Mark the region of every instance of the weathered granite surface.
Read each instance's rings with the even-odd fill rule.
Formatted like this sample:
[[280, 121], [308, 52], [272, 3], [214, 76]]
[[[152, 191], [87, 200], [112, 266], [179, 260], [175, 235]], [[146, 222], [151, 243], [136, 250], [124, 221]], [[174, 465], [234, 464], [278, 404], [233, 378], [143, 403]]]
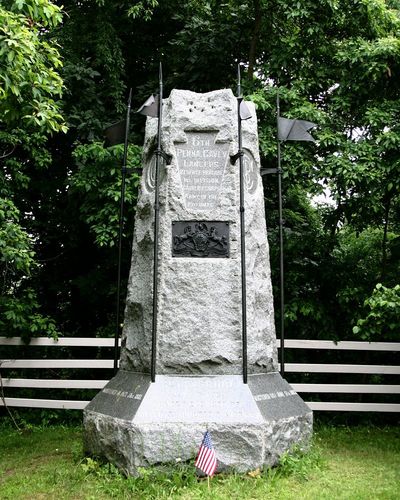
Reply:
[[[239, 164], [231, 165], [229, 157], [237, 152], [237, 102], [230, 89], [201, 94], [174, 89], [163, 107], [163, 149], [172, 156], [171, 164], [162, 168], [160, 191], [160, 228], [157, 374], [238, 374], [242, 372], [239, 195]], [[245, 152], [246, 180], [245, 206], [246, 228], [248, 346], [249, 373], [277, 371], [277, 353], [275, 339], [268, 245], [265, 222], [263, 190], [260, 173], [256, 114], [252, 103], [248, 103], [253, 115], [251, 119], [243, 122], [243, 145]], [[148, 118], [145, 137], [144, 168], [136, 216], [131, 268], [124, 325], [121, 367], [126, 370], [149, 372], [150, 362], [152, 307], [152, 273], [154, 206], [154, 147], [157, 129], [157, 118]], [[174, 221], [223, 221], [229, 224], [230, 258], [179, 258], [172, 256], [172, 225]]]
[[85, 449], [92, 454], [104, 456], [128, 474], [136, 474], [139, 466], [194, 459], [206, 428], [211, 432], [220, 470], [245, 471], [276, 464], [282, 454], [296, 444], [307, 446], [312, 433], [312, 412], [278, 372], [268, 247], [258, 149], [257, 126], [254, 106], [249, 103], [253, 118], [242, 123], [246, 187], [245, 195], [248, 344], [248, 384], [243, 384], [242, 371], [239, 180], [239, 164], [230, 164], [229, 157], [237, 152], [237, 104], [231, 90], [224, 90], [203, 94], [174, 90], [165, 102], [163, 126], [163, 150], [172, 156], [172, 163], [161, 168], [160, 203], [160, 228], [157, 366], [155, 383], [150, 382], [152, 319], [153, 226], [154, 216], [154, 154], [157, 119], [147, 118], [142, 181], [136, 216], [131, 268], [122, 342], [121, 370], [84, 410]]
[[184, 376], [158, 375], [155, 383], [151, 385], [149, 376], [121, 370], [85, 409], [85, 448], [92, 453], [104, 456], [128, 474], [135, 475], [138, 467], [194, 459], [206, 428], [211, 433], [218, 460], [218, 471], [231, 470], [242, 472], [276, 464], [282, 454], [296, 444], [306, 447], [312, 434], [312, 413], [301, 399], [277, 373], [250, 375], [248, 384], [243, 384], [241, 375]]

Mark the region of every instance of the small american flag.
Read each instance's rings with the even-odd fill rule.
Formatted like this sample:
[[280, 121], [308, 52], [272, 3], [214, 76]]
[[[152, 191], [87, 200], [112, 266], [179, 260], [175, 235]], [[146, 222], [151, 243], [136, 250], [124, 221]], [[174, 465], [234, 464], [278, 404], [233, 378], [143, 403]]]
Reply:
[[217, 466], [217, 461], [215, 451], [212, 444], [211, 437], [207, 430], [204, 435], [203, 440], [199, 449], [198, 455], [195, 462], [195, 466], [208, 476], [213, 476], [216, 470]]

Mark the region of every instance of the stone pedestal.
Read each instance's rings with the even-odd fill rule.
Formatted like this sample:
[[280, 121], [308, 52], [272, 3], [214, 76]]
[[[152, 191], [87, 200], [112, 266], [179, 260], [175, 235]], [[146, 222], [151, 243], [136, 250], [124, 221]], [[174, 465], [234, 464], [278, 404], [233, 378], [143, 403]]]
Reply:
[[310, 410], [285, 380], [277, 373], [250, 375], [247, 384], [243, 384], [241, 375], [193, 376], [158, 375], [155, 383], [151, 384], [149, 376], [121, 370], [116, 376], [85, 410], [85, 448], [96, 455], [102, 455], [122, 469], [125, 473], [134, 475], [138, 467], [194, 459], [206, 429], [210, 431], [218, 460], [218, 471], [229, 470], [244, 472], [264, 465], [269, 466], [276, 464], [280, 456], [295, 443], [306, 445], [312, 434], [312, 419]]
[[248, 102], [253, 118], [242, 123], [245, 173], [245, 213], [247, 292], [248, 384], [243, 384], [242, 375], [240, 220], [239, 203], [239, 166], [231, 164], [230, 157], [237, 152], [237, 102], [230, 89], [203, 94], [174, 90], [164, 104], [162, 148], [173, 157], [171, 164], [162, 166], [160, 180], [160, 229], [157, 363], [155, 383], [151, 384], [149, 376], [151, 355], [154, 210], [154, 177], [157, 118], [147, 118], [144, 152], [144, 167], [136, 215], [131, 268], [125, 314], [120, 371], [86, 408], [84, 416], [86, 447], [92, 453], [105, 456], [130, 474], [134, 474], [137, 466], [194, 458], [206, 428], [211, 432], [219, 463], [219, 470], [226, 468], [242, 471], [276, 463], [280, 455], [296, 443], [308, 444], [312, 428], [312, 412], [277, 372], [278, 368], [268, 247], [258, 147], [257, 124], [254, 106]]

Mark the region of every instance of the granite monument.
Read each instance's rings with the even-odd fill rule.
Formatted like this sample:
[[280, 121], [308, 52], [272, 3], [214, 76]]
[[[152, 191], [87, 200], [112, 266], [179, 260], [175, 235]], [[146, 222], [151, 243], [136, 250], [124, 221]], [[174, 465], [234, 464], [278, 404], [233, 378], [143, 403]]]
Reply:
[[211, 432], [218, 459], [218, 470], [248, 471], [257, 467], [275, 465], [282, 454], [296, 444], [307, 445], [312, 434], [312, 412], [278, 372], [278, 367], [263, 190], [260, 173], [256, 114], [253, 103], [247, 103], [252, 116], [242, 124], [245, 206], [247, 295], [247, 383], [243, 383], [239, 190], [239, 168], [229, 160], [238, 151], [237, 100], [229, 89], [202, 94], [175, 89], [163, 104], [162, 148], [173, 160], [162, 163], [159, 178], [159, 226], [156, 381], [151, 382], [152, 326], [155, 157], [158, 118], [147, 118], [144, 152], [144, 166], [136, 215], [131, 267], [124, 324], [119, 372], [84, 410], [85, 446], [89, 453], [103, 456], [129, 474], [137, 474], [137, 468], [154, 464], [194, 459], [205, 430]]

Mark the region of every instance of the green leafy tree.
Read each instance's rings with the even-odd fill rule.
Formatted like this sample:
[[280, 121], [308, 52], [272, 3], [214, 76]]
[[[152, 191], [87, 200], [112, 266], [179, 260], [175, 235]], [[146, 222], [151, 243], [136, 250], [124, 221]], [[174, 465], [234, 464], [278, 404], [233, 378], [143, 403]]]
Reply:
[[[46, 153], [39, 153], [40, 137], [29, 136], [29, 160], [20, 171], [16, 166], [12, 173], [21, 185], [18, 205], [41, 264], [33, 284], [45, 311], [55, 317], [63, 331], [90, 334], [103, 328], [112, 317], [117, 253], [113, 249], [116, 240], [121, 150], [105, 151], [101, 146], [103, 127], [123, 117], [127, 88], [133, 87], [133, 109], [157, 89], [158, 61], [163, 60], [166, 96], [174, 86], [203, 92], [223, 87], [235, 88], [236, 64], [240, 60], [248, 70], [243, 82], [245, 94], [257, 104], [262, 166], [276, 166], [276, 130], [275, 101], [279, 90], [282, 115], [310, 120], [320, 125], [314, 134], [318, 143], [284, 143], [282, 153], [284, 173], [287, 271], [288, 325], [290, 334], [346, 337], [363, 314], [363, 304], [378, 281], [390, 288], [396, 285], [399, 263], [396, 241], [399, 237], [399, 85], [399, 2], [378, 0], [302, 0], [295, 2], [275, 0], [159, 2], [151, 0], [137, 2], [90, 0], [62, 2], [66, 13], [61, 24], [44, 28], [42, 41], [56, 34], [64, 64], [59, 70], [66, 87], [61, 105], [69, 130], [67, 135], [48, 138]], [[277, 277], [277, 204], [274, 180], [266, 179], [266, 193], [275, 282]], [[140, 163], [139, 147], [143, 134], [143, 118], [132, 115], [130, 162], [134, 167]], [[130, 179], [127, 195], [126, 242], [131, 238], [137, 178]], [[335, 203], [318, 211], [308, 200], [327, 187]], [[128, 243], [124, 253], [124, 276], [129, 266]], [[10, 6], [20, 2], [8, 2], [6, 10], [15, 14]], [[29, 194], [25, 185], [31, 178]], [[22, 142], [17, 150], [22, 154]], [[51, 176], [46, 168], [51, 165]]]
[[62, 80], [58, 72], [62, 64], [56, 43], [49, 40], [47, 34], [61, 22], [61, 9], [47, 0], [20, 0], [13, 2], [2, 2], [0, 9], [0, 141], [2, 154], [0, 176], [0, 266], [2, 277], [0, 292], [0, 333], [8, 335], [18, 335], [27, 338], [40, 332], [55, 336], [57, 331], [53, 320], [41, 314], [36, 291], [32, 288], [30, 279], [39, 266], [33, 248], [36, 235], [28, 230], [27, 222], [32, 212], [25, 205], [26, 193], [30, 185], [30, 170], [47, 168], [50, 159], [45, 147], [47, 134], [67, 131], [60, 110], [60, 100], [62, 93]]
[[[259, 44], [265, 39], [260, 72], [269, 78], [265, 83], [254, 77], [252, 84], [256, 86], [253, 97], [260, 105], [262, 125], [260, 134], [264, 162], [275, 163], [276, 148], [271, 140], [275, 127], [271, 115], [278, 85], [283, 116], [306, 118], [321, 125], [315, 133], [317, 145], [293, 143], [284, 145], [283, 158], [285, 186], [298, 185], [315, 195], [326, 185], [335, 204], [323, 212], [325, 244], [319, 251], [319, 291], [323, 307], [322, 314], [328, 321], [320, 330], [320, 336], [332, 331], [335, 337], [351, 336], [351, 326], [361, 313], [363, 303], [379, 280], [393, 285], [393, 279], [398, 280], [399, 262], [391, 252], [391, 240], [398, 235], [399, 180], [398, 142], [400, 138], [398, 124], [399, 94], [399, 42], [400, 31], [398, 2], [366, 1], [349, 2], [343, 1], [309, 2], [303, 1], [294, 3], [278, 2], [276, 10], [272, 14], [272, 22], [280, 36], [272, 37], [267, 23], [263, 23]], [[288, 321], [294, 311], [307, 311], [309, 299], [313, 300], [311, 289], [308, 302], [303, 295], [299, 303], [298, 288], [289, 282]], [[266, 13], [267, 2], [261, 3], [262, 15]], [[294, 237], [287, 233], [287, 241], [289, 248]], [[306, 285], [310, 276], [308, 272], [302, 275]], [[305, 243], [296, 246], [299, 252], [306, 247]], [[372, 242], [359, 252], [366, 240]], [[374, 235], [373, 242], [367, 239], [366, 234]], [[310, 322], [319, 317], [313, 311]]]

